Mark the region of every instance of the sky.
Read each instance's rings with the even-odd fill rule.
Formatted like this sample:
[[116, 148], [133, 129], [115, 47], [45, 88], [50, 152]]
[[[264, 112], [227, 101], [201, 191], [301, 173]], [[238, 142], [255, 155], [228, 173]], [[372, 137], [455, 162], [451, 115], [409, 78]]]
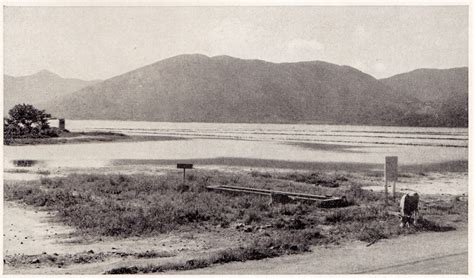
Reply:
[[468, 65], [468, 6], [331, 6], [227, 7], [8, 7], [4, 9], [4, 73], [15, 76], [28, 75], [46, 69], [64, 77], [86, 79], [106, 79], [175, 55], [198, 53], [210, 56], [225, 55], [246, 59], [260, 59], [278, 63], [317, 60], [354, 67], [377, 78], [383, 78], [420, 68], [450, 68]]

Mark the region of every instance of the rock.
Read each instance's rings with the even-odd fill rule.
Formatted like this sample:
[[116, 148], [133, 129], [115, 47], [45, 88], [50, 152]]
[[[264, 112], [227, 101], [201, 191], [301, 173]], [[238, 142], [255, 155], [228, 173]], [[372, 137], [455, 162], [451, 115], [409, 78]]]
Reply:
[[32, 261], [30, 262], [33, 264], [41, 263], [39, 262], [41, 261], [37, 258]]
[[252, 232], [253, 231], [253, 227], [252, 226], [248, 226], [244, 228], [244, 232]]
[[94, 251], [92, 250], [90, 250], [86, 253], [90, 254], [94, 254]]

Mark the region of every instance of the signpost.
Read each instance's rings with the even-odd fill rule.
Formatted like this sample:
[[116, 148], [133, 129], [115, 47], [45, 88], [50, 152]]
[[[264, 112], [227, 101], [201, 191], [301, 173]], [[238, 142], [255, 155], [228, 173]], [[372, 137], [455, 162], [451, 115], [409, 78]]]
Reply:
[[183, 169], [183, 183], [185, 183], [185, 177], [186, 169], [193, 169], [193, 164], [178, 163], [177, 166], [178, 169]]
[[392, 188], [393, 194], [393, 198], [395, 198], [395, 187], [398, 177], [398, 157], [396, 156], [386, 156], [385, 159], [385, 171], [384, 169], [385, 177], [385, 189], [386, 203], [388, 199], [388, 184], [390, 181], [393, 182]]

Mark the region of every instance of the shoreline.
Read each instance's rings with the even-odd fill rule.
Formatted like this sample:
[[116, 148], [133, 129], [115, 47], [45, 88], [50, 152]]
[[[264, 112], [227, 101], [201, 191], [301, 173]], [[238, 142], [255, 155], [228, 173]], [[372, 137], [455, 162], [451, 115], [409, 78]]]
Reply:
[[149, 136], [141, 135], [128, 135], [120, 133], [108, 132], [68, 132], [59, 137], [39, 138], [14, 138], [11, 143], [3, 145], [15, 147], [17, 146], [40, 145], [67, 144], [77, 144], [98, 143], [121, 142], [132, 142], [155, 141], [188, 140], [186, 138], [175, 136], [167, 136], [153, 135]]

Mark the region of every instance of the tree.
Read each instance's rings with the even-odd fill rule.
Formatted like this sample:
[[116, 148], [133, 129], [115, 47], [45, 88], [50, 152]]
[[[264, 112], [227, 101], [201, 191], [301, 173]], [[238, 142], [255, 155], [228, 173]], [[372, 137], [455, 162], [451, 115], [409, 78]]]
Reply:
[[51, 128], [48, 123], [48, 119], [52, 116], [43, 110], [40, 110], [29, 104], [16, 104], [9, 112], [9, 117], [4, 120], [4, 138], [7, 134], [13, 137], [27, 135], [31, 136], [38, 135], [47, 131]]

